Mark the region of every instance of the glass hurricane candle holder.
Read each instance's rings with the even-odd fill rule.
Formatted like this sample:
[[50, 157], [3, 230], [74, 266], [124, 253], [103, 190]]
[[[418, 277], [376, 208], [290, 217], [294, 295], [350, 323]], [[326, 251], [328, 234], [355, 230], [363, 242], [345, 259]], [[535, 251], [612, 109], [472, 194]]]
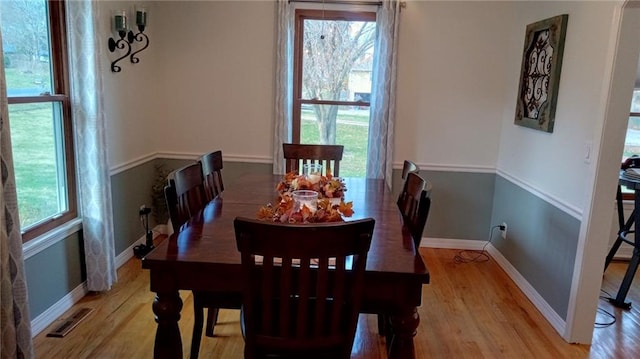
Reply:
[[[114, 17], [113, 15], [114, 20], [113, 27], [115, 31], [119, 33], [126, 32], [128, 29], [127, 14], [125, 10], [119, 10], [114, 12]], [[123, 36], [121, 35], [121, 37], [125, 37]]]
[[294, 202], [294, 211], [298, 212], [302, 210], [303, 206], [305, 206], [313, 213], [317, 212], [318, 204], [317, 206], [318, 200], [318, 192], [315, 191], [305, 190], [292, 191], [292, 195]]
[[313, 184], [318, 183], [321, 179], [323, 166], [319, 164], [304, 164], [303, 167], [303, 174], [306, 178], [307, 180]]

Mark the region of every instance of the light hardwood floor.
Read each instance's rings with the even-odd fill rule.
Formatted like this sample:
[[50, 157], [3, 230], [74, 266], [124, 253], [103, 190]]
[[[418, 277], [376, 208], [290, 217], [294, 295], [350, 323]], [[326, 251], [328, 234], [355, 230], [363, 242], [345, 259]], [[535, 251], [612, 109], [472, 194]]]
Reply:
[[[615, 309], [603, 299], [599, 306], [614, 313], [617, 320], [612, 326], [595, 329], [593, 346], [569, 344], [562, 339], [493, 260], [481, 263], [456, 264], [453, 259], [458, 250], [421, 248], [421, 252], [431, 273], [431, 283], [423, 287], [423, 303], [419, 310], [421, 320], [415, 340], [416, 358], [640, 358], [640, 317], [635, 307], [628, 311]], [[82, 307], [91, 307], [95, 310], [64, 338], [45, 337], [47, 333], [60, 323], [55, 323], [36, 337], [34, 341], [37, 358], [152, 358], [155, 327], [151, 306], [154, 296], [149, 290], [149, 273], [141, 269], [139, 259], [132, 259], [118, 270], [118, 283], [107, 293], [88, 295], [65, 314], [63, 318]], [[239, 326], [239, 311], [222, 309], [216, 329], [217, 338], [203, 337], [200, 358], [242, 358], [243, 342]], [[358, 331], [351, 358], [387, 358], [384, 350], [385, 340], [377, 334], [376, 315], [361, 315]], [[193, 322], [193, 304], [190, 292], [185, 291], [180, 293], [184, 303], [180, 325], [183, 340], [184, 358], [188, 358]], [[603, 288], [614, 296], [626, 268], [626, 263], [614, 262], [605, 274]], [[640, 283], [635, 281], [627, 299], [640, 306]], [[599, 314], [597, 321], [608, 322], [609, 318]]]

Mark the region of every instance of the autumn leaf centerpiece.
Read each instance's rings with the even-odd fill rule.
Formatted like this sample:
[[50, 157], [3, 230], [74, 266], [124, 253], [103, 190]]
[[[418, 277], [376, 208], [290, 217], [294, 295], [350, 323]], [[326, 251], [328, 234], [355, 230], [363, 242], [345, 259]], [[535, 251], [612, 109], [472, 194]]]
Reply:
[[[256, 216], [261, 220], [285, 223], [313, 223], [336, 222], [344, 221], [344, 217], [349, 217], [353, 216], [352, 202], [345, 203], [343, 199], [346, 187], [342, 179], [329, 175], [312, 177], [299, 175], [295, 172], [290, 172], [285, 175], [283, 180], [276, 187], [279, 194], [278, 204], [274, 205], [270, 203], [260, 208]], [[305, 204], [296, 206], [293, 193], [298, 191], [314, 191], [318, 193], [317, 208], [310, 208]]]
[[329, 173], [325, 175], [308, 176], [302, 175], [298, 175], [296, 171], [293, 171], [286, 174], [281, 182], [276, 187], [277, 191], [282, 195], [299, 190], [310, 190], [318, 192], [318, 199], [329, 198], [339, 199], [344, 198], [344, 194], [347, 190], [342, 178], [334, 177]]

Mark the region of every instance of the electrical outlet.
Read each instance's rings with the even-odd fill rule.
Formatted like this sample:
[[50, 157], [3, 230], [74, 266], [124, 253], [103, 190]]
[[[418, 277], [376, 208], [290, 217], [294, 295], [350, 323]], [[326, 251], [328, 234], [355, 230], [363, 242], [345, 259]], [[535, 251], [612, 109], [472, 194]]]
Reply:
[[505, 229], [501, 229], [501, 237], [504, 239], [506, 239], [507, 231], [507, 225], [504, 221], [502, 224], [502, 227]]

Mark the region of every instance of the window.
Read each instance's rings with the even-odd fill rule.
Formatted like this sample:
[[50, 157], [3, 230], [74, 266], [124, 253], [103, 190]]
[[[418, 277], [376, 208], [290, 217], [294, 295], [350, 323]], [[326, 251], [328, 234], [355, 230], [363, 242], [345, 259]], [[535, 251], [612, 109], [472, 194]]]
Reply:
[[64, 1], [30, 0], [1, 0], [0, 5], [0, 20], [2, 35], [4, 63], [8, 95], [10, 127], [20, 220], [23, 236], [25, 242], [76, 217], [77, 213], [75, 186], [75, 172], [69, 91]]
[[636, 89], [633, 94], [628, 125], [622, 161], [634, 155], [640, 155], [640, 89]]
[[298, 9], [295, 16], [294, 73], [293, 132], [293, 142], [313, 144], [340, 144], [344, 146], [343, 160], [341, 162], [341, 176], [364, 177], [366, 173], [366, 164], [369, 124], [369, 112], [376, 26], [376, 14], [371, 12], [326, 11], [322, 10], [306, 10]]

